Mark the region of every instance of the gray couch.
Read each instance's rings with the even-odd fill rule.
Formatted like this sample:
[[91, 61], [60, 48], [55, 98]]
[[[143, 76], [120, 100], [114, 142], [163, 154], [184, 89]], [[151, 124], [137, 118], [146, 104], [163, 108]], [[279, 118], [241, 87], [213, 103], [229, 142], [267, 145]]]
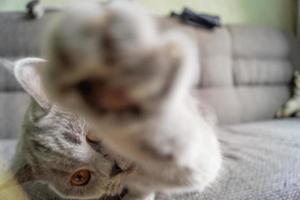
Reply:
[[[203, 102], [211, 106], [215, 111], [219, 120], [218, 134], [223, 152], [224, 162], [221, 172], [217, 181], [201, 193], [197, 191], [185, 194], [173, 195], [158, 194], [157, 199], [162, 200], [172, 199], [201, 200], [258, 200], [262, 199], [269, 200], [295, 200], [300, 199], [300, 124], [298, 119], [273, 119], [276, 111], [290, 96], [290, 87], [293, 71], [298, 65], [294, 59], [294, 43], [292, 37], [282, 31], [265, 27], [239, 26], [235, 25], [218, 28], [213, 31], [198, 30], [199, 44], [201, 51], [201, 74], [198, 88], [193, 92]], [[39, 20], [26, 20], [22, 13], [0, 13], [0, 59], [15, 59], [26, 56], [34, 56], [39, 55], [38, 46], [40, 34], [52, 13]], [[22, 90], [11, 75], [0, 66], [0, 157], [8, 164], [14, 151], [16, 137], [20, 134], [21, 120], [29, 98]], [[36, 191], [31, 193], [33, 199], [57, 199], [52, 194]]]

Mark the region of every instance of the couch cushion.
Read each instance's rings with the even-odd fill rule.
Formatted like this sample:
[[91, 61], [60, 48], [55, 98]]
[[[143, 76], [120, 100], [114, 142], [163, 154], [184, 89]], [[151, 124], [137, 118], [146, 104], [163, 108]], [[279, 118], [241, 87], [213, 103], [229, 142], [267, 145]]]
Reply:
[[218, 28], [210, 31], [198, 31], [198, 38], [200, 50], [201, 55], [200, 60], [201, 71], [200, 84], [201, 87], [216, 87], [220, 86], [224, 87], [233, 85], [232, 68], [232, 62], [231, 55], [232, 51], [231, 46], [230, 33], [226, 29], [222, 28], [222, 29]]
[[247, 122], [256, 120], [257, 121], [261, 120], [270, 119], [274, 117], [278, 108], [289, 98], [290, 94], [288, 85], [283, 85], [279, 84], [277, 85], [246, 86], [226, 87], [221, 87], [203, 88], [197, 91], [194, 91], [194, 95], [201, 99], [204, 103], [209, 105], [213, 108], [217, 115], [221, 124], [235, 124], [239, 122]]
[[[300, 119], [296, 118], [289, 118], [287, 119], [277, 119], [265, 121], [249, 123], [235, 125], [231, 125], [223, 126], [222, 128], [226, 130], [235, 131], [237, 131], [245, 133], [253, 134], [253, 138], [256, 135], [261, 134], [265, 134], [267, 138], [268, 134], [270, 138], [272, 138], [274, 134], [274, 138], [282, 137], [283, 140], [294, 140], [297, 145], [300, 139]], [[300, 149], [300, 146], [296, 147]], [[299, 153], [299, 157], [300, 159], [300, 155]]]
[[[201, 50], [201, 75], [200, 86], [198, 96], [204, 103], [209, 105], [214, 108], [221, 124], [233, 124], [270, 119], [274, 116], [277, 110], [290, 96], [290, 90], [289, 85], [292, 79], [294, 67], [291, 58], [292, 49], [291, 44], [292, 38], [282, 31], [273, 28], [249, 26], [232, 25], [214, 30], [210, 33], [210, 37], [203, 38], [199, 37], [199, 45]], [[199, 36], [203, 35], [202, 31], [199, 31]]]
[[287, 84], [291, 82], [291, 78], [293, 73], [293, 66], [290, 61], [286, 60], [276, 59], [255, 59], [257, 58], [249, 59], [238, 58], [233, 61], [234, 70], [233, 68], [233, 73], [235, 85], [280, 85]]
[[25, 17], [25, 13], [19, 12], [2, 12], [0, 15], [0, 27], [2, 27], [0, 31], [0, 42], [1, 40], [0, 49], [0, 57], [17, 57], [32, 56], [36, 56], [40, 55], [40, 50], [41, 38], [43, 34], [48, 23], [48, 20], [51, 19], [55, 12], [48, 12], [43, 18], [36, 20], [31, 20]]
[[202, 193], [196, 192], [174, 196], [161, 195], [161, 199], [167, 200], [174, 199], [205, 200], [255, 200], [262, 199], [267, 200], [300, 199], [300, 131], [300, 119], [289, 119], [287, 120], [278, 120], [224, 127], [219, 131], [219, 135], [224, 159], [223, 168], [219, 176], [218, 180], [214, 183]]
[[21, 133], [22, 122], [23, 120], [23, 116], [27, 107], [29, 104], [29, 99], [28, 95], [23, 92], [0, 92], [0, 138], [14, 138]]
[[1, 111], [0, 120], [0, 138], [13, 138], [20, 134], [23, 118], [24, 112], [27, 107], [29, 102], [29, 98], [20, 85], [16, 80], [13, 74], [13, 68], [14, 62], [17, 58], [0, 58], [0, 113]]
[[13, 74], [13, 67], [15, 60], [18, 60], [15, 58], [6, 58], [0, 57], [0, 92], [4, 92], [19, 91], [23, 91], [22, 87], [20, 85], [16, 80]]
[[232, 42], [233, 57], [254, 58], [289, 58], [290, 54], [291, 47], [290, 40], [290, 35], [283, 31], [275, 28], [264, 26], [254, 26], [237, 25], [233, 26], [228, 26], [232, 38], [233, 44]]

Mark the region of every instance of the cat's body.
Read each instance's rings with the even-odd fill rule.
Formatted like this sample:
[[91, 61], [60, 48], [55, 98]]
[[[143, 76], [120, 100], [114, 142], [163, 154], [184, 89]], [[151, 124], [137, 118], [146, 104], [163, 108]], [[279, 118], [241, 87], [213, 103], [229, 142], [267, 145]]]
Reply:
[[[199, 73], [198, 50], [194, 40], [187, 37], [185, 32], [178, 31], [178, 27], [158, 29], [157, 22], [142, 9], [124, 1], [116, 1], [104, 7], [94, 3], [72, 7], [60, 18], [56, 22], [52, 28], [48, 39], [47, 52], [48, 62], [38, 63], [28, 61], [28, 65], [34, 69], [38, 65], [48, 65], [42, 69], [43, 83], [50, 97], [61, 106], [83, 116], [92, 129], [97, 140], [101, 140], [112, 150], [134, 163], [135, 170], [125, 178], [123, 184], [129, 188], [129, 193], [123, 198], [133, 200], [153, 200], [155, 192], [180, 192], [194, 189], [201, 190], [215, 180], [221, 165], [221, 156], [213, 125], [209, 123], [198, 109], [198, 103], [190, 93], [191, 88], [195, 83]], [[61, 192], [61, 196], [70, 197], [68, 193]], [[87, 192], [82, 197], [91, 195]], [[55, 139], [57, 133], [52, 133]]]
[[[42, 73], [42, 79], [51, 98], [62, 106], [86, 117], [88, 124], [94, 128], [96, 134], [113, 149], [124, 157], [134, 161], [140, 171], [127, 184], [143, 196], [158, 191], [182, 191], [194, 188], [201, 190], [214, 180], [218, 173], [221, 163], [220, 151], [213, 127], [203, 116], [197, 108], [197, 101], [190, 93], [199, 76], [199, 57], [196, 37], [187, 31], [181, 30], [178, 25], [160, 28], [156, 20], [145, 11], [131, 2], [123, 1], [112, 1], [112, 3], [102, 7], [93, 3], [71, 8], [62, 16], [52, 28], [48, 40], [46, 55], [48, 62]], [[79, 9], [82, 14], [78, 16]]]
[[[118, 196], [123, 195], [124, 183], [129, 174], [133, 173], [135, 169], [133, 164], [106, 148], [104, 144], [100, 141], [89, 140], [87, 137], [90, 133], [85, 121], [76, 115], [62, 110], [50, 102], [42, 90], [39, 78], [37, 76], [37, 71], [39, 67], [33, 68], [27, 63], [31, 63], [42, 64], [42, 59], [28, 58], [17, 62], [15, 68], [15, 75], [18, 81], [32, 98], [31, 102], [24, 117], [23, 130], [11, 168], [19, 183], [28, 185], [29, 182], [40, 182], [47, 183], [51, 189], [62, 197], [66, 197], [74, 199], [98, 199], [102, 196], [106, 198], [111, 197], [116, 200]], [[72, 177], [81, 170], [85, 170], [91, 173], [84, 183], [76, 185]], [[42, 198], [47, 200], [47, 197]]]

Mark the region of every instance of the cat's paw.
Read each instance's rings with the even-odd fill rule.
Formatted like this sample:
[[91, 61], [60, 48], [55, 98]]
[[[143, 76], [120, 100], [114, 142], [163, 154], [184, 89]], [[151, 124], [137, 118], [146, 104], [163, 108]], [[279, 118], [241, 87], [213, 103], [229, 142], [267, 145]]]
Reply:
[[118, 124], [128, 125], [128, 121], [144, 120], [144, 117], [159, 111], [163, 104], [169, 99], [175, 99], [184, 93], [193, 78], [197, 64], [197, 51], [187, 37], [174, 31], [164, 34], [159, 32], [154, 19], [142, 9], [131, 2], [121, 1], [114, 1], [106, 7], [100, 7], [98, 4], [92, 7], [84, 7], [80, 8], [85, 15], [79, 15], [70, 8], [51, 31], [47, 47], [48, 66], [42, 74], [46, 90], [53, 99], [61, 105], [78, 112], [93, 120], [97, 123], [103, 122], [117, 126], [114, 120], [118, 119]]

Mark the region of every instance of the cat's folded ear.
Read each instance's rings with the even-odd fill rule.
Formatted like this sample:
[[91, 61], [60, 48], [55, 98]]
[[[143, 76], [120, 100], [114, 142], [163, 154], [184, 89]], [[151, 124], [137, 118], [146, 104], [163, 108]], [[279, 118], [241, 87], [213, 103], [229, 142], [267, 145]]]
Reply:
[[45, 67], [46, 61], [42, 59], [38, 58], [25, 58], [16, 62], [15, 65], [14, 70], [14, 74], [17, 80], [28, 94], [44, 109], [46, 110], [50, 109], [51, 105], [44, 91], [41, 80], [40, 76], [40, 72], [42, 67]]

